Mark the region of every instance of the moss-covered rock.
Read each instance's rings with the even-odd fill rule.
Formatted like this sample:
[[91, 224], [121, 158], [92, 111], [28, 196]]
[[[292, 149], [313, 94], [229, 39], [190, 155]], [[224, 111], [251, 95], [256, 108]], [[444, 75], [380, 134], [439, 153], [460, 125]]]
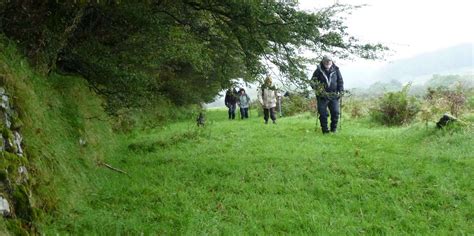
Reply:
[[8, 176], [8, 171], [5, 169], [0, 169], [0, 182], [5, 182], [7, 180]]
[[28, 188], [23, 185], [19, 185], [17, 186], [16, 186], [12, 194], [14, 209], [15, 215], [19, 218], [29, 222], [33, 221], [35, 219], [35, 215], [31, 205]]
[[28, 231], [26, 230], [27, 226], [26, 228], [23, 221], [16, 219], [12, 219], [7, 222], [7, 228], [9, 232], [13, 235], [20, 236], [28, 236], [30, 235]]
[[17, 150], [13, 142], [14, 138], [14, 136], [13, 132], [9, 129], [5, 127], [2, 130], [2, 135], [5, 141], [5, 150], [8, 152], [15, 153]]
[[14, 113], [12, 117], [12, 121], [11, 128], [13, 130], [18, 130], [23, 126], [23, 122], [19, 118], [17, 113]]

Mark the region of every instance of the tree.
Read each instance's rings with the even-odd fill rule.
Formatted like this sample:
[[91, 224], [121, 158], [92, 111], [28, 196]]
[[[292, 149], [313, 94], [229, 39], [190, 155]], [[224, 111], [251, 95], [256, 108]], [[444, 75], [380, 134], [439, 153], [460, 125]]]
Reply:
[[[0, 30], [9, 37], [18, 41], [28, 55], [41, 71], [79, 74], [88, 80], [92, 88], [107, 97], [109, 110], [113, 113], [122, 107], [152, 106], [155, 99], [168, 99], [179, 106], [211, 101], [218, 92], [230, 85], [232, 79], [241, 78], [248, 82], [255, 81], [275, 66], [283, 75], [292, 81], [301, 84], [306, 82], [304, 71], [306, 64], [315, 60], [301, 55], [304, 50], [334, 54], [338, 57], [348, 57], [352, 55], [374, 59], [387, 48], [379, 44], [363, 44], [347, 34], [341, 17], [344, 12], [351, 11], [352, 7], [337, 5], [312, 13], [297, 10], [296, 2], [262, 0], [250, 1], [226, 0], [219, 1], [205, 0], [152, 0], [135, 3], [108, 0], [101, 2], [82, 1], [64, 3], [52, 1], [9, 1], [0, 3], [4, 8], [0, 13]], [[31, 22], [37, 23], [31, 28]]]

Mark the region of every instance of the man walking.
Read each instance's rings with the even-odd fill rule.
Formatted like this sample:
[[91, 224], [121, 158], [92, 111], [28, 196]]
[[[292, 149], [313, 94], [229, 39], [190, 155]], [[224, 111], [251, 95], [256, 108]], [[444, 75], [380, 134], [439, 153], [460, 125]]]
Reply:
[[236, 105], [238, 101], [238, 96], [237, 92], [235, 88], [231, 88], [227, 90], [225, 97], [225, 104], [228, 109], [228, 114], [229, 120], [232, 119], [232, 120], [235, 119], [235, 115]]
[[[318, 110], [320, 123], [323, 134], [327, 134], [330, 131], [336, 133], [340, 112], [340, 108], [339, 101], [343, 91], [344, 91], [343, 83], [343, 79], [339, 69], [334, 63], [332, 59], [328, 56], [324, 56], [320, 64], [312, 75], [312, 87], [316, 90], [317, 104], [317, 108]], [[330, 113], [331, 119], [330, 130], [328, 128], [328, 108]]]

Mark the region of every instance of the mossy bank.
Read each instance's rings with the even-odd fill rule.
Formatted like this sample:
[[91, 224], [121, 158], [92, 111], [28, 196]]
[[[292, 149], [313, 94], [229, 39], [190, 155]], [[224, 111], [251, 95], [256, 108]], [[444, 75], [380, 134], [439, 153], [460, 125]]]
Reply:
[[17, 52], [16, 45], [0, 35], [0, 95], [2, 99], [0, 127], [2, 131], [0, 164], [0, 203], [4, 217], [0, 222], [0, 234], [11, 234], [15, 235], [41, 232], [41, 226], [63, 212], [73, 212], [74, 205], [83, 200], [82, 196], [93, 189], [89, 180], [94, 178], [95, 172], [104, 155], [114, 147], [114, 138], [108, 118], [102, 108], [102, 100], [88, 88], [87, 84], [82, 78], [62, 76], [54, 74], [47, 77], [34, 72], [25, 59]]

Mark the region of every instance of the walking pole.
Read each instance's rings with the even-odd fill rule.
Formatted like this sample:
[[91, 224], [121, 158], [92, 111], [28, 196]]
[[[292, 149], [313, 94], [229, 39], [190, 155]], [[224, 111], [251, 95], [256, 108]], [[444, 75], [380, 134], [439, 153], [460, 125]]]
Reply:
[[318, 131], [319, 125], [319, 115], [317, 102], [317, 98], [315, 98], [316, 100], [316, 104], [315, 108], [317, 109], [315, 109], [316, 115], [316, 125], [315, 130]]
[[342, 105], [343, 107], [342, 101], [343, 95], [341, 95], [339, 103], [340, 107], [339, 122], [339, 129], [342, 130]]
[[249, 119], [251, 116], [251, 111], [252, 107], [251, 102], [249, 102], [248, 111]]
[[[240, 104], [238, 109], [239, 117], [240, 118], [242, 119], [242, 117], [240, 109]], [[237, 110], [237, 105], [236, 108]]]
[[281, 119], [282, 116], [282, 100], [281, 96], [278, 96], [279, 106], [279, 115]]
[[318, 104], [317, 96], [317, 92], [315, 89], [315, 104], [316, 120], [316, 124], [315, 131], [318, 131], [319, 127], [319, 119]]

